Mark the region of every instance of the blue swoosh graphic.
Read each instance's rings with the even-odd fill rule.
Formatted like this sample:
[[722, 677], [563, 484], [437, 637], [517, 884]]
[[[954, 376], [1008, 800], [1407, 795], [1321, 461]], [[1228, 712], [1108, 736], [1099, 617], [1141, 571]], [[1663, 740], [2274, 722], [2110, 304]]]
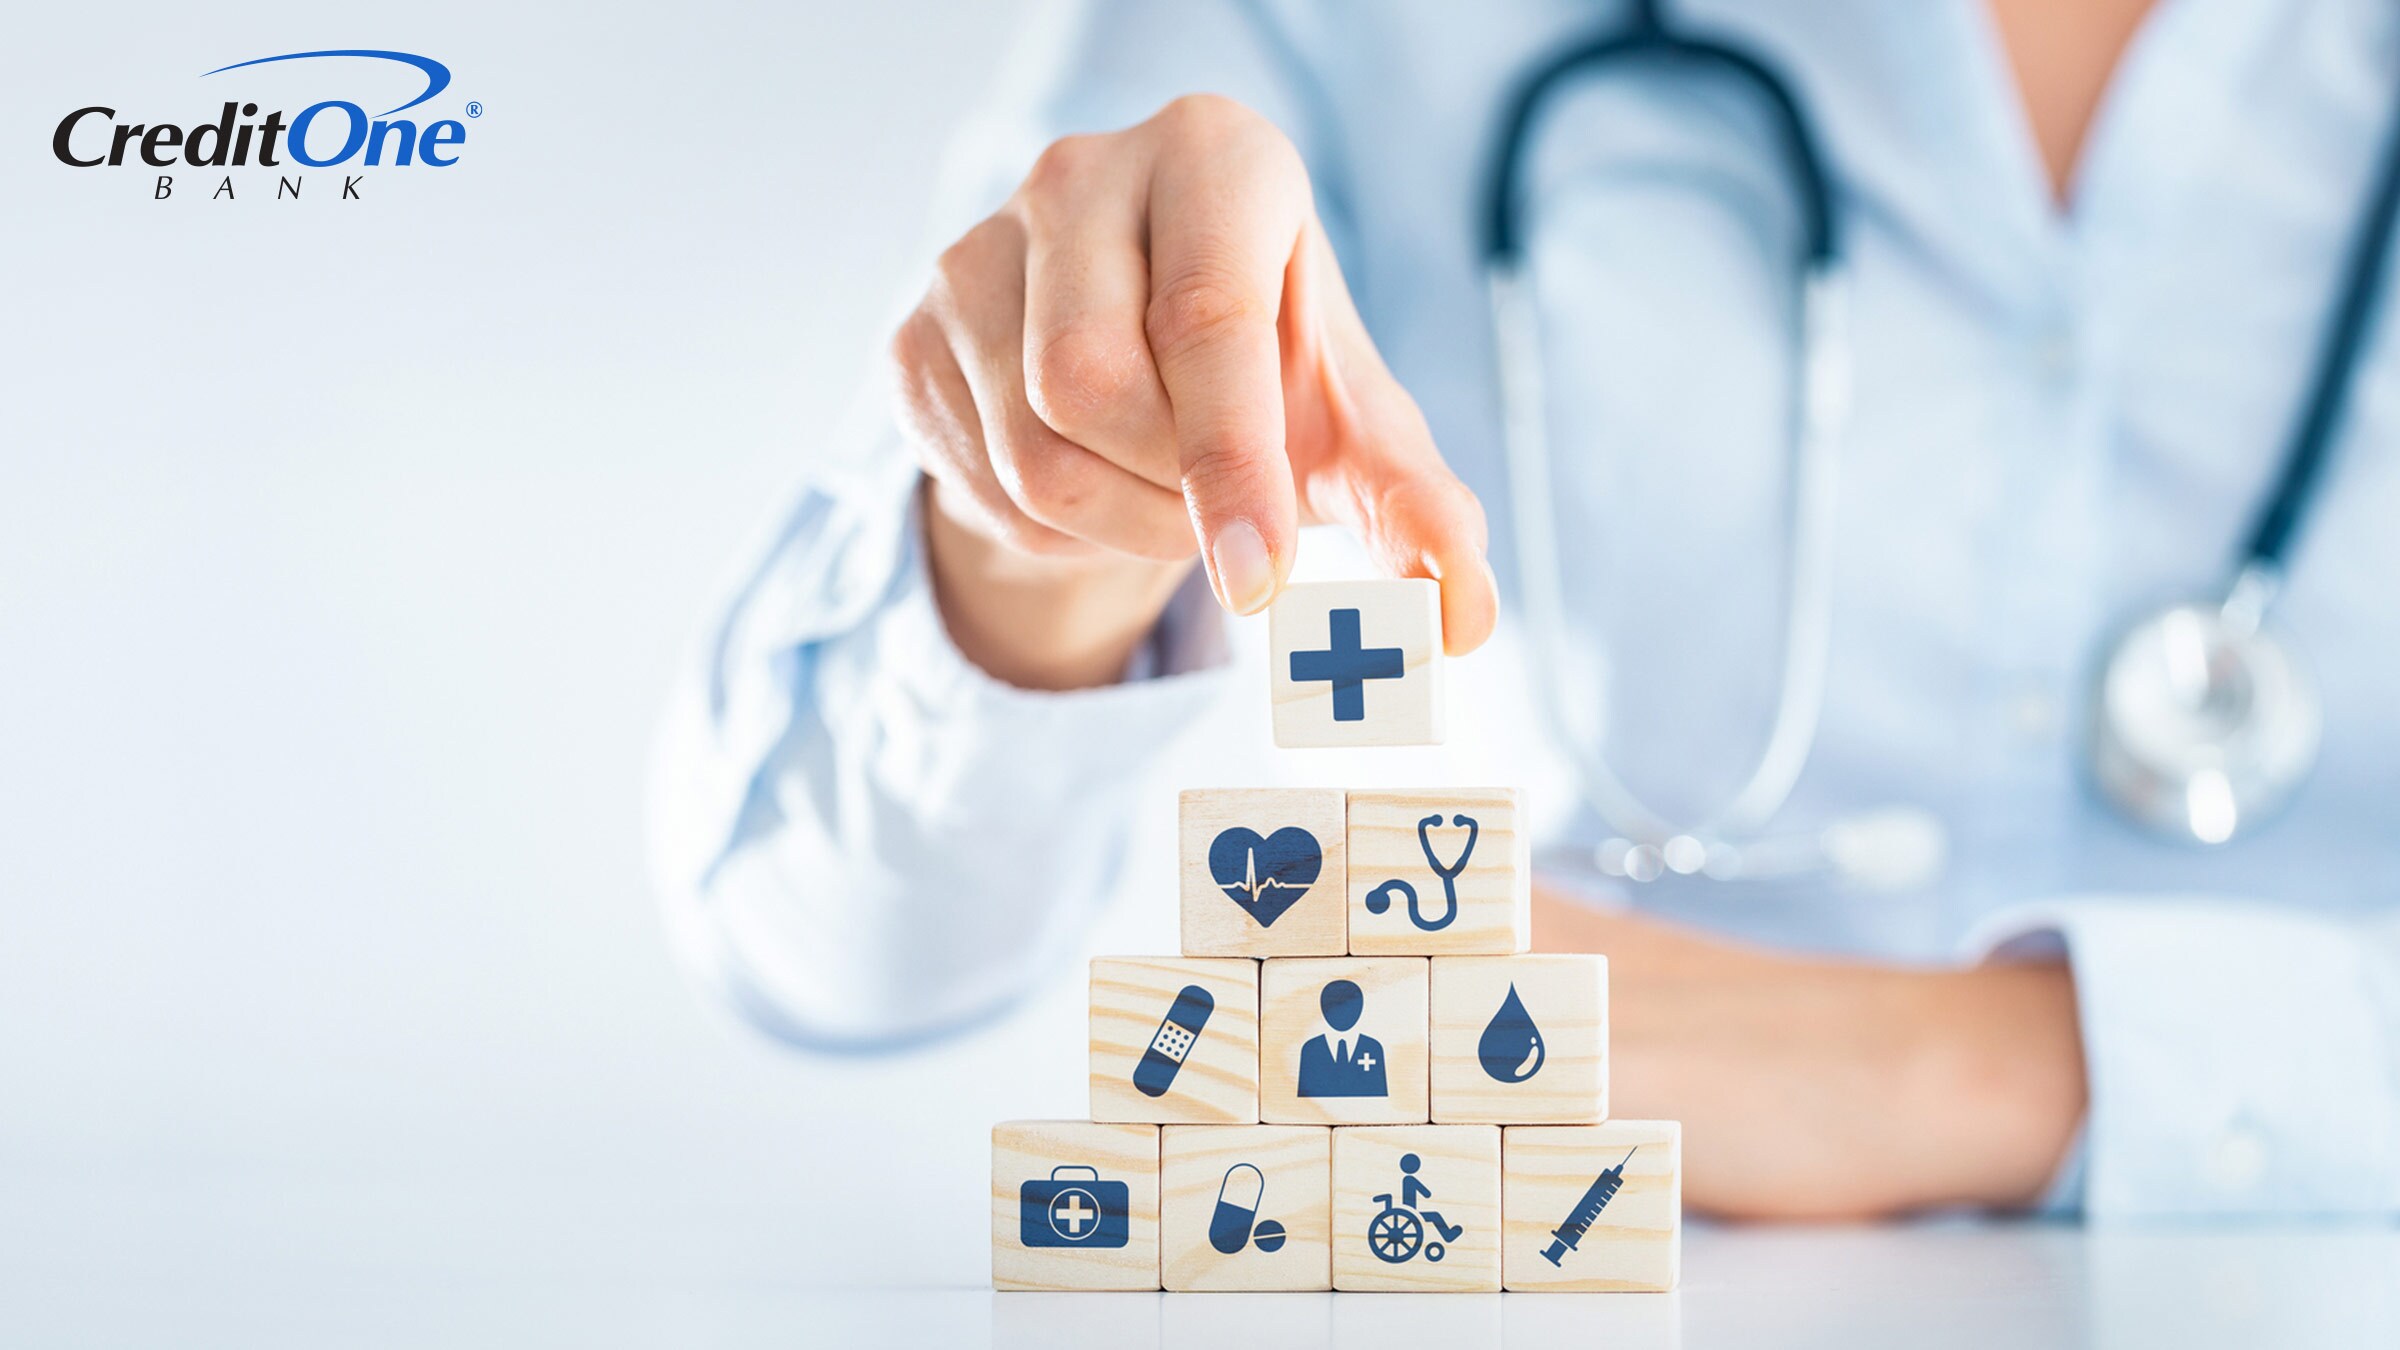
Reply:
[[416, 98], [376, 116], [388, 116], [415, 106], [433, 97], [447, 87], [451, 78], [448, 68], [443, 64], [423, 56], [393, 51], [358, 49], [344, 49], [295, 53], [259, 58], [226, 66], [204, 73], [203, 77], [234, 69], [274, 62], [323, 57], [357, 57], [393, 60], [412, 66], [427, 76], [429, 83], [427, 89]]

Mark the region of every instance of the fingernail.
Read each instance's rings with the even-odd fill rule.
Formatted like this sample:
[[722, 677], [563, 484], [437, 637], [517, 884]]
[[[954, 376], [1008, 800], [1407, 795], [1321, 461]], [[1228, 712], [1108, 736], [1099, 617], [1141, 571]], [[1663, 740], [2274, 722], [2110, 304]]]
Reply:
[[1266, 606], [1275, 585], [1274, 567], [1260, 532], [1247, 521], [1237, 520], [1220, 531], [1210, 553], [1220, 600], [1236, 614], [1251, 614]]

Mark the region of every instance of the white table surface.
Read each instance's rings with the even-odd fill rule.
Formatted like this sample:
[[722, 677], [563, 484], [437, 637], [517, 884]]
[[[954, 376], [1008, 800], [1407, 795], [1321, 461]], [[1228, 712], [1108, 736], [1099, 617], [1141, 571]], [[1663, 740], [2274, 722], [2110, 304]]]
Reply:
[[[786, 1200], [747, 1206], [638, 1202], [596, 1188], [529, 1206], [526, 1196], [435, 1187], [290, 1190], [221, 1181], [199, 1191], [130, 1183], [122, 1189], [18, 1187], [0, 1198], [0, 1342], [12, 1346], [546, 1345], [1075, 1347], [1264, 1350], [1284, 1346], [1712, 1346], [1973, 1347], [1977, 1346], [2368, 1347], [2400, 1345], [2400, 1232], [2385, 1226], [2100, 1229], [2060, 1225], [1943, 1223], [1880, 1228], [1706, 1228], [1687, 1233], [1684, 1287], [1669, 1295], [1325, 1295], [999, 1294], [978, 1286], [986, 1272], [956, 1246], [922, 1284], [909, 1283], [906, 1226], [856, 1213], [800, 1214]], [[888, 1255], [892, 1277], [830, 1288], [810, 1274], [827, 1237]]]
[[880, 1291], [815, 1295], [806, 1302], [840, 1327], [834, 1343], [895, 1343], [1108, 1348], [1337, 1346], [1686, 1347], [1738, 1346], [1923, 1347], [1944, 1350], [1983, 1346], [2360, 1347], [2400, 1345], [2400, 1235], [2381, 1228], [2090, 1232], [2070, 1226], [2010, 1225], [1895, 1228], [1694, 1230], [1688, 1237], [1683, 1288], [1666, 1295], [1045, 1295]]

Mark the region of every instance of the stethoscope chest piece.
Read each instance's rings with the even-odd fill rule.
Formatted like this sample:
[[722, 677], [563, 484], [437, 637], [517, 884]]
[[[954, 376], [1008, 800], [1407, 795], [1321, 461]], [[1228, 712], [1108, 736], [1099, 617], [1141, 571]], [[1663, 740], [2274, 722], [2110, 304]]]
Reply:
[[2290, 643], [2251, 606], [2195, 602], [2170, 606], [2135, 623], [2111, 646], [2094, 688], [2093, 767], [2100, 791], [2130, 818], [2169, 838], [2218, 845], [2276, 813], [2306, 778], [2320, 742], [2323, 709], [2313, 677]]

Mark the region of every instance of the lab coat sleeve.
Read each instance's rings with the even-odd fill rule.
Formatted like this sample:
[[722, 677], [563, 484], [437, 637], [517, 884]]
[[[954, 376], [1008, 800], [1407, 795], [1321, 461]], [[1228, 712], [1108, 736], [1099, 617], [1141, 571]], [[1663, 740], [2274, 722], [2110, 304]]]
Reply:
[[862, 481], [808, 489], [716, 625], [666, 720], [654, 782], [655, 851], [673, 946], [694, 977], [761, 1029], [798, 1045], [872, 1049], [930, 1036], [981, 1019], [1071, 952], [1111, 886], [1124, 829], [1124, 790], [1148, 757], [1214, 693], [1209, 637], [1218, 630], [1204, 584], [1184, 589], [1138, 662], [1160, 674], [1093, 691], [1051, 695], [1013, 689], [986, 676], [955, 650], [935, 606], [923, 566], [914, 470], [897, 458]]
[[[1222, 621], [1196, 572], [1120, 684], [1060, 695], [1019, 690], [992, 680], [955, 650], [931, 596], [921, 553], [918, 471], [900, 433], [878, 402], [856, 445], [823, 447], [810, 483], [711, 626], [664, 722], [653, 775], [653, 855], [673, 943], [687, 971], [755, 1025], [794, 1044], [837, 1049], [889, 1048], [977, 1023], [1073, 954], [1113, 885], [1130, 818], [1128, 784], [1222, 684]], [[955, 147], [933, 232], [938, 246], [1001, 201], [1043, 145], [1063, 133], [1130, 125], [1181, 93], [1205, 88], [1239, 98], [1280, 121], [1295, 117], [1257, 10], [1202, 2], [1045, 11], [999, 110], [972, 123]]]
[[2209, 899], [2083, 897], [2041, 903], [1994, 914], [1973, 941], [1990, 960], [2062, 951], [2074, 972], [2090, 1099], [2083, 1134], [2063, 1171], [2051, 1205], [2099, 1220], [2250, 1215], [2400, 1215], [2400, 919], [2338, 921], [2260, 905]]

